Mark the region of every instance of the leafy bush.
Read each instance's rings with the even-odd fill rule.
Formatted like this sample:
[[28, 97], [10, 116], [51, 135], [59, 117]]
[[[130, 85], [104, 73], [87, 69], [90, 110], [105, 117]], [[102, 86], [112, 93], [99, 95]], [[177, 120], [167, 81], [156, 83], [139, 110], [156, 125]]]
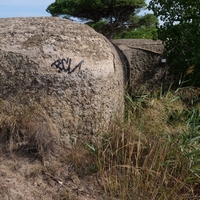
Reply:
[[152, 27], [142, 27], [135, 30], [129, 30], [123, 31], [117, 35], [116, 34], [115, 39], [142, 39], [140, 38], [149, 39], [153, 39], [154, 35], [154, 34], [157, 30], [156, 27], [150, 26]]
[[195, 84], [196, 86], [200, 86], [200, 69], [199, 71], [200, 63], [200, 53], [199, 55], [200, 47], [200, 32], [199, 25], [200, 21], [199, 14], [200, 5], [198, 1], [184, 0], [178, 0], [175, 2], [172, 0], [165, 1], [161, 0], [151, 0], [149, 4], [149, 8], [153, 11], [155, 16], [159, 17], [163, 21], [162, 25], [158, 27], [157, 35], [158, 39], [162, 40], [165, 45], [165, 54], [168, 60], [168, 63], [171, 67], [171, 71], [177, 75], [183, 74], [186, 80], [190, 81], [186, 83]]

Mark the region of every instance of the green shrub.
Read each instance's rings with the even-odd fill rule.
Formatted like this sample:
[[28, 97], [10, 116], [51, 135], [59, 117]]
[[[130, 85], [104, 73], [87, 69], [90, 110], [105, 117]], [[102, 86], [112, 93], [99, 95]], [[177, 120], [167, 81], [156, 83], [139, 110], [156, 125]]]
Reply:
[[157, 28], [152, 26], [150, 27], [145, 27], [139, 28], [135, 30], [127, 30], [123, 31], [117, 35], [116, 34], [115, 39], [141, 39], [141, 38], [148, 39], [153, 39], [155, 33], [157, 29], [155, 29]]

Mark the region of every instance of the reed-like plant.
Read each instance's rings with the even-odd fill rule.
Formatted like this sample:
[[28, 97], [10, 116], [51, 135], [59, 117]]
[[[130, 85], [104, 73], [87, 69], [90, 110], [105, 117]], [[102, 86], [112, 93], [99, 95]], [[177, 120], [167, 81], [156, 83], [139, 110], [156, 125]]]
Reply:
[[199, 133], [200, 127], [199, 123], [200, 117], [198, 106], [198, 99], [195, 106], [187, 105], [182, 99], [180, 91], [169, 91], [164, 94], [159, 93], [152, 95], [148, 94], [137, 96], [127, 94], [125, 98], [126, 104], [126, 108], [125, 119], [123, 123], [113, 123], [111, 132], [107, 133], [104, 137], [102, 142], [99, 146], [95, 147], [97, 155], [97, 161], [103, 187], [109, 199], [132, 200], [152, 200], [157, 199], [161, 200], [174, 199], [182, 200], [183, 199], [200, 199], [200, 192], [198, 188], [200, 185], [200, 150], [199, 141], [200, 137]]

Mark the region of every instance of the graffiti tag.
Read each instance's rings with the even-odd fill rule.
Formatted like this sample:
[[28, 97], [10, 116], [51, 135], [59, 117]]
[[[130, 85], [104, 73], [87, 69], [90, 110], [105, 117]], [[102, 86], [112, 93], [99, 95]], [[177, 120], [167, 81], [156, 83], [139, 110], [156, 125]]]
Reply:
[[67, 59], [63, 58], [64, 59], [59, 59], [52, 63], [51, 66], [55, 66], [58, 70], [58, 72], [62, 72], [63, 71], [68, 73], [69, 74], [73, 73], [76, 69], [79, 69], [79, 72], [84, 61], [83, 60], [79, 63], [72, 69], [71, 68], [72, 59], [68, 58]]

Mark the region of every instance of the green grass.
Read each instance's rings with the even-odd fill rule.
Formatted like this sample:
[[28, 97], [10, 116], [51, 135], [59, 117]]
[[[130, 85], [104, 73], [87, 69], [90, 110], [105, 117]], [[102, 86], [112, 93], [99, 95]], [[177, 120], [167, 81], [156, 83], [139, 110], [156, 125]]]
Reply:
[[149, 200], [158, 199], [162, 200], [173, 199], [200, 199], [200, 166], [200, 116], [199, 109], [200, 105], [197, 98], [190, 94], [190, 102], [186, 104], [184, 100], [187, 94], [187, 89], [183, 88], [173, 92], [169, 91], [165, 94], [158, 93], [153, 95], [146, 95], [134, 96], [126, 95], [126, 114], [124, 122], [117, 121], [113, 123], [111, 132], [105, 134], [101, 145], [93, 144], [93, 149], [96, 153], [97, 163], [103, 187], [109, 199], [132, 200], [136, 199]]

